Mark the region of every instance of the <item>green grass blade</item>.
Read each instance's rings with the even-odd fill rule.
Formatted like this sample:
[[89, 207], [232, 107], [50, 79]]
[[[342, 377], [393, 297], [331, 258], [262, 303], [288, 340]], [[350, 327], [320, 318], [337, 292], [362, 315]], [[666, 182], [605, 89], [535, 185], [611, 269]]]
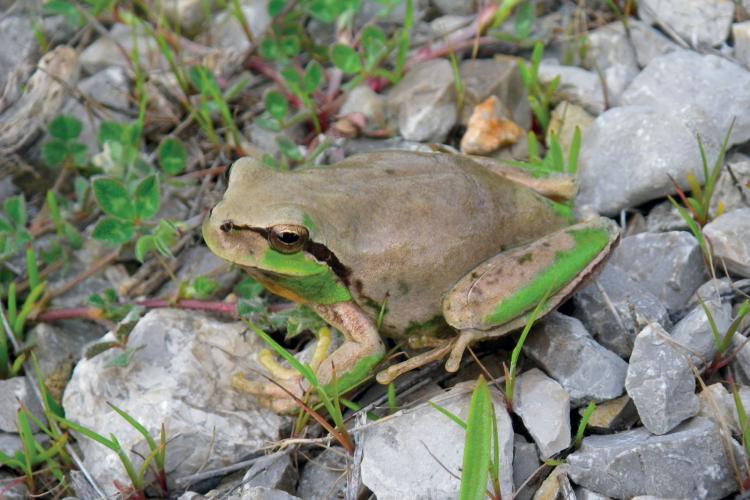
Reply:
[[748, 423], [748, 417], [736, 386], [733, 382], [731, 387], [737, 412], [739, 425], [741, 430], [743, 444], [746, 454], [750, 455], [750, 426]]
[[119, 453], [120, 449], [117, 443], [109, 440], [96, 432], [63, 417], [56, 416], [56, 419], [61, 423], [88, 438], [104, 446], [113, 451]]
[[106, 403], [131, 426], [139, 432], [143, 436], [152, 452], [159, 448], [156, 442], [145, 427], [136, 420], [130, 415], [124, 411], [118, 408], [117, 406], [110, 402]]
[[31, 313], [36, 302], [44, 291], [46, 284], [44, 283], [40, 283], [34, 288], [33, 288], [27, 297], [20, 311], [17, 316], [13, 326], [14, 334], [18, 339], [23, 339], [23, 328], [27, 317]]
[[577, 430], [574, 443], [575, 443], [575, 449], [579, 448], [582, 441], [587, 424], [596, 408], [596, 404], [592, 401], [591, 401], [584, 410], [580, 421]]
[[716, 350], [721, 353], [722, 337], [719, 332], [716, 324], [712, 314], [708, 307], [706, 305], [702, 298], [698, 298], [700, 304], [703, 309], [709, 323], [713, 337]]
[[480, 376], [472, 395], [467, 422], [465, 444], [463, 456], [463, 464], [459, 500], [484, 500], [489, 472], [492, 438], [492, 413], [491, 408], [492, 404], [488, 387], [484, 378]]
[[466, 430], [468, 424], [455, 414], [449, 410], [431, 401], [427, 402], [436, 410], [451, 420], [465, 430]]
[[744, 318], [750, 310], [750, 301], [746, 300], [740, 307], [737, 315], [733, 322], [730, 325], [723, 339], [720, 352], [725, 352], [730, 346], [734, 335], [741, 325]]

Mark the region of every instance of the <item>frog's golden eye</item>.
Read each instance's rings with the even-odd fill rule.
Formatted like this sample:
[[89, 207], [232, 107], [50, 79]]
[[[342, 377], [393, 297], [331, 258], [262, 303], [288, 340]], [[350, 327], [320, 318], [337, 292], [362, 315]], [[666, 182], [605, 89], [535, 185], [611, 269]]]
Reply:
[[287, 254], [298, 252], [303, 248], [308, 239], [309, 234], [306, 228], [302, 226], [285, 224], [273, 226], [268, 233], [268, 238], [271, 245], [276, 251]]

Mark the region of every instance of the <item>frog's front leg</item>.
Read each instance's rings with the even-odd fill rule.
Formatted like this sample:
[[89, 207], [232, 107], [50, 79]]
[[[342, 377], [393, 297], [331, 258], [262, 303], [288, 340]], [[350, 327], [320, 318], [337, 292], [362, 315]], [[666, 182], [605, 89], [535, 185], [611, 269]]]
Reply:
[[[339, 391], [344, 391], [367, 377], [384, 356], [385, 347], [372, 320], [352, 301], [329, 304], [307, 304], [329, 324], [344, 334], [344, 343], [315, 367], [316, 376], [321, 384], [328, 386], [335, 381]], [[280, 413], [290, 413], [298, 408], [296, 401], [286, 391], [299, 398], [303, 396], [309, 385], [300, 374], [290, 374], [286, 371], [271, 369], [271, 375], [276, 383], [249, 381], [237, 376], [233, 382], [235, 388], [254, 395], [265, 405]]]

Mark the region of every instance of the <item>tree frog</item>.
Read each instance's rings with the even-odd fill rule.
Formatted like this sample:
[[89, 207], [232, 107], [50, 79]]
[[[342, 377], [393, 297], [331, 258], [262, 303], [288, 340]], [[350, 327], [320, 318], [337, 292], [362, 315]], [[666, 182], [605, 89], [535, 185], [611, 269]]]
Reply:
[[[254, 158], [241, 158], [231, 166], [227, 191], [203, 223], [203, 236], [212, 252], [242, 268], [273, 293], [308, 306], [344, 335], [344, 343], [317, 365], [316, 374], [321, 383], [352, 381], [366, 377], [383, 359], [386, 348], [381, 336], [394, 338], [426, 351], [378, 372], [377, 381], [387, 384], [402, 373], [436, 360], [446, 359], [446, 370], [457, 371], [465, 348], [475, 342], [504, 335], [523, 326], [532, 310], [547, 295], [542, 314], [552, 311], [604, 262], [620, 236], [616, 224], [602, 216], [576, 224], [569, 208], [537, 193], [546, 189], [530, 176], [491, 166], [488, 161], [456, 154], [385, 151], [354, 155], [334, 165], [285, 172], [273, 171]], [[292, 398], [273, 383], [246, 381], [242, 386], [276, 411], [287, 412], [297, 407]], [[306, 386], [298, 375], [285, 374], [277, 381], [298, 397]], [[385, 312], [379, 329], [375, 326], [382, 308]]]

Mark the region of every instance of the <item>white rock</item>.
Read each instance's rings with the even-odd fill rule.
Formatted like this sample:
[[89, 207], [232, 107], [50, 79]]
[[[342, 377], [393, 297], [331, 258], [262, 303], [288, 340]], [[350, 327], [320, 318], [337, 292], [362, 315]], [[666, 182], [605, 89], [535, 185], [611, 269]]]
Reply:
[[699, 402], [695, 392], [695, 379], [690, 367], [687, 355], [671, 344], [668, 334], [659, 325], [648, 325], [636, 338], [634, 348], [630, 360], [625, 386], [628, 394], [635, 404], [642, 422], [649, 431], [658, 435], [667, 433], [683, 421], [697, 413], [699, 408]]
[[746, 21], [739, 23], [732, 24], [732, 35], [734, 42], [734, 57], [742, 64], [746, 67], [750, 66], [750, 21]]
[[[62, 402], [68, 418], [104, 435], [115, 434], [125, 450], [135, 450], [142, 456], [148, 455], [144, 438], [106, 405], [109, 401], [128, 413], [146, 427], [152, 436], [158, 436], [160, 426], [164, 423], [167, 439], [167, 472], [170, 479], [233, 462], [256, 450], [269, 440], [277, 439], [283, 418], [267, 410], [259, 408], [255, 399], [232, 389], [229, 381], [234, 373], [260, 369], [254, 355], [264, 344], [241, 323], [220, 321], [194, 311], [162, 309], [149, 312], [139, 321], [129, 336], [128, 346], [135, 351], [127, 367], [114, 366], [113, 361], [121, 352], [110, 350], [77, 364]], [[82, 438], [78, 440], [85, 457], [85, 466], [110, 494], [116, 493], [112, 481], [129, 482], [115, 454], [94, 441]], [[131, 457], [137, 468], [142, 460], [131, 452]]]
[[664, 23], [693, 46], [705, 45], [712, 46], [718, 46], [727, 38], [732, 20], [734, 16], [734, 2], [730, 0], [640, 0], [638, 4], [638, 12], [641, 19], [652, 24]]
[[[422, 405], [397, 416], [370, 426], [363, 437], [362, 482], [381, 500], [391, 500], [407, 498], [452, 499], [459, 495], [460, 481], [450, 473], [460, 477], [463, 458], [465, 430], [429, 405]], [[500, 445], [500, 479], [503, 498], [512, 497], [513, 479], [512, 469], [514, 436], [511, 421], [499, 394], [491, 389], [497, 420]], [[458, 385], [442, 396], [433, 398], [433, 402], [449, 410], [466, 421], [473, 383]]]
[[570, 397], [560, 384], [545, 375], [541, 370], [535, 368], [518, 375], [513, 400], [513, 410], [521, 419], [537, 445], [542, 459], [546, 459], [568, 447], [571, 441], [570, 422], [569, 416], [570, 408]]
[[713, 249], [714, 256], [719, 263], [724, 262], [729, 271], [744, 277], [750, 277], [750, 208], [741, 208], [724, 214], [708, 224], [704, 228], [704, 234], [711, 242]]

